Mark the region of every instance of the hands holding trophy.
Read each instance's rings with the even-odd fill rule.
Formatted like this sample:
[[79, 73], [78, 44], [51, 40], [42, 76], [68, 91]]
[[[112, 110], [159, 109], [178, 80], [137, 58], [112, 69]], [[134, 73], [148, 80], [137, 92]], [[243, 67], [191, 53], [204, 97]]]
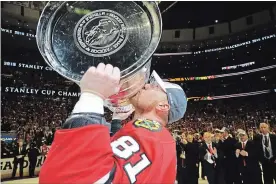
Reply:
[[[105, 101], [105, 105], [111, 110], [128, 111], [132, 108], [128, 99], [136, 94], [145, 84], [148, 80], [150, 73], [151, 57], [158, 45], [161, 37], [162, 28], [161, 15], [156, 2], [146, 2], [116, 1], [112, 2], [100, 1], [58, 1], [56, 2], [49, 2], [44, 9], [39, 20], [37, 31], [37, 43], [40, 51], [47, 64], [64, 77], [77, 83], [83, 91], [85, 88], [80, 81], [87, 70], [91, 73], [96, 72], [100, 72], [105, 69], [110, 72], [110, 76], [114, 77], [114, 81], [120, 81], [117, 85], [116, 91], [112, 94], [108, 93], [109, 89], [100, 94]], [[99, 80], [106, 83], [105, 76], [99, 75]], [[88, 83], [97, 87], [95, 82], [91, 79], [84, 77], [87, 80], [92, 80]]]

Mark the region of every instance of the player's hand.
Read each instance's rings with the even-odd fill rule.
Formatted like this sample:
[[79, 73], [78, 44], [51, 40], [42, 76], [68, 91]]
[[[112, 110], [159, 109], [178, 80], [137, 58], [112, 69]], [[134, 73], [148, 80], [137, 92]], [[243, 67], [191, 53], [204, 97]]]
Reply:
[[240, 153], [240, 149], [236, 149], [236, 155], [239, 155]]
[[243, 150], [239, 153], [243, 156], [248, 156], [248, 153], [245, 151]]
[[126, 112], [116, 112], [116, 110], [113, 114], [113, 115], [112, 119], [123, 120], [127, 119], [135, 110], [133, 107], [130, 111]]
[[83, 76], [80, 82], [80, 88], [82, 93], [86, 92], [94, 94], [102, 98], [103, 100], [114, 94], [118, 93], [119, 89], [120, 75], [120, 69], [109, 64], [106, 65], [102, 63], [101, 63], [96, 67], [98, 68], [92, 67], [90, 67]]
[[186, 139], [182, 139], [182, 142], [183, 144], [187, 144], [187, 140]]
[[215, 156], [217, 154], [217, 150], [214, 146], [213, 153]]

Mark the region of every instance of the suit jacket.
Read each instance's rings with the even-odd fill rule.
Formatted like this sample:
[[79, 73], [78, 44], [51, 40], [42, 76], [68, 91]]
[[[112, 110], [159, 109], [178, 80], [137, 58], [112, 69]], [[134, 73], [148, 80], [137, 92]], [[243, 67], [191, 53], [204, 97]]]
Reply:
[[[259, 152], [259, 158], [260, 162], [262, 162], [263, 163], [265, 159], [266, 159], [264, 155], [265, 155], [263, 148], [263, 135], [257, 135], [259, 136], [255, 136], [255, 140], [254, 140], [257, 146], [257, 148]], [[271, 160], [274, 162], [276, 159], [276, 135], [270, 134], [269, 135], [271, 143], [272, 150], [273, 156]]]
[[218, 155], [217, 166], [218, 167], [223, 167], [224, 152], [223, 149], [223, 143], [220, 139], [218, 142], [216, 142], [217, 149], [220, 154]]
[[224, 140], [221, 146], [221, 148], [224, 154], [224, 161], [228, 162], [226, 164], [226, 165], [230, 164], [233, 165], [233, 162], [231, 161], [235, 160], [235, 145], [237, 142], [237, 140], [233, 138], [229, 137], [228, 138]]
[[239, 170], [242, 170], [244, 167], [244, 162], [245, 160], [246, 168], [248, 171], [252, 171], [254, 173], [261, 172], [261, 171], [258, 159], [259, 157], [259, 152], [257, 148], [257, 145], [252, 141], [248, 140], [246, 144], [244, 149], [242, 149], [242, 143], [240, 142], [235, 145], [235, 148], [238, 149], [246, 151], [248, 154], [248, 156], [245, 156], [239, 155], [237, 159], [238, 161], [238, 166]]
[[190, 166], [194, 166], [199, 163], [199, 147], [198, 143], [192, 143], [188, 142], [185, 146], [184, 144], [184, 148], [186, 155], [186, 163], [188, 167]]
[[183, 150], [184, 152], [185, 150], [185, 145], [179, 140], [176, 141], [176, 146], [177, 160], [177, 165], [180, 169], [180, 166], [184, 165], [182, 163], [182, 158], [180, 158], [180, 156]]
[[26, 146], [23, 145], [22, 148], [21, 153], [19, 153], [19, 146], [18, 145], [14, 148], [13, 155], [14, 159], [19, 159], [15, 156], [21, 155], [25, 155], [23, 156], [25, 157], [27, 153]]
[[[199, 152], [200, 161], [201, 159], [203, 162], [203, 164], [209, 164], [209, 162], [204, 158], [207, 152], [208, 148], [207, 144], [204, 142], [200, 147]], [[213, 149], [216, 148], [217, 150], [217, 152], [218, 158], [215, 157], [214, 160], [217, 164], [219, 156], [220, 155], [217, 144], [216, 143], [212, 143], [212, 147]]]

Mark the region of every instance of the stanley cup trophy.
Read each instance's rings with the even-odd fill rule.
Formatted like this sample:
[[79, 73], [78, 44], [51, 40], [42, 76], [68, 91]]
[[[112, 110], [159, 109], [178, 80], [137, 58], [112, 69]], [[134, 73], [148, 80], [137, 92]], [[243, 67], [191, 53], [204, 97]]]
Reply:
[[139, 91], [145, 84], [148, 80], [150, 73], [151, 57], [158, 45], [161, 37], [162, 27], [161, 15], [158, 6], [156, 2], [146, 2], [116, 1], [112, 2], [106, 1], [55, 1], [47, 4], [42, 13], [37, 28], [37, 45], [46, 63], [62, 76], [77, 83], [78, 84], [82, 77], [89, 67], [96, 66], [100, 63], [110, 64], [121, 69], [121, 88], [118, 94], [111, 96], [105, 101], [105, 105], [112, 111], [126, 111], [130, 110], [131, 106], [128, 99]]

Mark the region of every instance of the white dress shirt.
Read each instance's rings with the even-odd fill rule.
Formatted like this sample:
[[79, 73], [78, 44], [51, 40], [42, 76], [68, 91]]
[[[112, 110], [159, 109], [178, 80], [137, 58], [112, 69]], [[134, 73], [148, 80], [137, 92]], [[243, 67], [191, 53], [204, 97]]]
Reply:
[[[206, 143], [208, 150], [204, 157], [205, 160], [211, 164], [215, 163], [214, 162], [214, 160], [212, 160], [212, 155], [209, 151], [209, 145], [211, 145], [212, 150], [213, 148], [212, 143], [208, 143], [210, 144]], [[213, 155], [216, 159], [218, 157], [217, 153], [216, 153]]]
[[[269, 153], [270, 157], [267, 159], [271, 159], [273, 156], [272, 147], [270, 139], [269, 133], [265, 135], [263, 134], [262, 133], [263, 140], [262, 138], [262, 143], [264, 154], [265, 157], [265, 149], [267, 149]], [[265, 146], [265, 137], [267, 137], [268, 143], [268, 147]]]

